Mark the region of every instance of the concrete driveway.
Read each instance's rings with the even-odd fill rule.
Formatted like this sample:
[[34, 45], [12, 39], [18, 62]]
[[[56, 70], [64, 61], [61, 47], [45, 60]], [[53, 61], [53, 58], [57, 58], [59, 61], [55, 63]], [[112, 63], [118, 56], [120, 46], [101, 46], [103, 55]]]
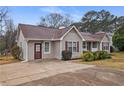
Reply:
[[34, 80], [36, 81], [28, 82], [20, 85], [35, 86], [124, 86], [124, 71], [105, 67], [92, 67], [90, 68], [78, 70], [72, 72], [68, 72], [59, 74], [45, 78], [38, 80]]
[[89, 68], [94, 66], [92, 65], [88, 65], [73, 63], [70, 61], [64, 61], [56, 60], [52, 60], [48, 62], [33, 62], [19, 63], [15, 63], [3, 65], [0, 65], [0, 85], [17, 85], [36, 80], [42, 79], [47, 77], [54, 76], [54, 75], [68, 72], [73, 72], [77, 70]]

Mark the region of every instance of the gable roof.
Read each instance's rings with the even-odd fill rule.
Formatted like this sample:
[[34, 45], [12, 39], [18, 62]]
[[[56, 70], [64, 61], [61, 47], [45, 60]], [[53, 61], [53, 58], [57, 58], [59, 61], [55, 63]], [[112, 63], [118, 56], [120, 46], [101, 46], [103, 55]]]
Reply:
[[19, 24], [19, 30], [20, 28], [25, 38], [40, 39], [59, 39], [72, 27], [69, 27], [61, 29], [50, 28], [46, 27], [42, 27], [31, 25], [23, 24]]
[[102, 32], [98, 32], [94, 34], [93, 34], [86, 32], [79, 32], [78, 29], [77, 30], [75, 26], [70, 26], [62, 29], [58, 29], [46, 27], [43, 27], [31, 25], [23, 24], [19, 24], [19, 26], [18, 26], [20, 30], [21, 30], [25, 38], [32, 39], [36, 39], [51, 40], [61, 40], [70, 30], [74, 28], [76, 30], [80, 37], [86, 41], [102, 41], [102, 40], [104, 37], [106, 33]]
[[84, 39], [81, 34], [79, 30], [74, 26], [73, 26], [60, 38], [63, 39], [72, 29], [76, 29], [75, 30], [82, 40], [84, 40]]

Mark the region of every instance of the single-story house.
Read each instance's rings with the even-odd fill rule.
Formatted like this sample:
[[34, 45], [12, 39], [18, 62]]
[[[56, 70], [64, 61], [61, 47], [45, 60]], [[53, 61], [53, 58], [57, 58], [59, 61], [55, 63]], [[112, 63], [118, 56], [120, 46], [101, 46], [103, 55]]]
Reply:
[[106, 33], [102, 32], [98, 32], [94, 34], [83, 32], [79, 31], [75, 26], [71, 26], [64, 28], [60, 27], [62, 28], [57, 29], [53, 28], [43, 27], [31, 25], [23, 24], [19, 24], [18, 29], [19, 27], [19, 30], [17, 36], [17, 45], [21, 47], [22, 49], [22, 56], [23, 60], [27, 61], [37, 59], [48, 59], [53, 58], [60, 59], [62, 58], [61, 54], [63, 50], [70, 50], [72, 53], [72, 58], [78, 58], [80, 57], [80, 53], [84, 51], [96, 51], [101, 50], [108, 51], [109, 53], [110, 49], [110, 40]]

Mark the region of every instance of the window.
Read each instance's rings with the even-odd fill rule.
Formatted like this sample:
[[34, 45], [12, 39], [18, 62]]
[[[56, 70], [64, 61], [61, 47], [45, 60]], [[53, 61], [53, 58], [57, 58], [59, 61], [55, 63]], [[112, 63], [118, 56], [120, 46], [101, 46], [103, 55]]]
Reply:
[[92, 44], [93, 44], [92, 48], [97, 48], [97, 42], [93, 42]]
[[86, 48], [86, 42], [83, 42], [83, 48]]
[[77, 42], [67, 42], [67, 50], [71, 51], [72, 52], [77, 52]]
[[45, 52], [48, 53], [50, 52], [50, 43], [49, 42], [45, 42]]
[[72, 53], [72, 42], [67, 42], [67, 50], [71, 51]]
[[77, 42], [73, 42], [73, 52], [77, 52]]
[[109, 50], [109, 43], [107, 42], [103, 42], [102, 45], [102, 50]]
[[41, 46], [42, 45], [38, 44], [36, 46], [36, 52], [42, 51], [41, 50]]

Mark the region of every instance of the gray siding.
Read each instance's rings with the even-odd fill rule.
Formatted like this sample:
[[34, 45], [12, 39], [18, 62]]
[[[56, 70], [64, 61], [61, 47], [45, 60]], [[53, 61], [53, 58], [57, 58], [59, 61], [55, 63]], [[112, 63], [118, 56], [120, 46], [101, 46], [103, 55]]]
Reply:
[[[42, 43], [42, 59], [51, 58], [55, 58], [55, 54], [54, 49], [55, 51], [54, 46], [55, 42], [51, 41], [50, 42], [50, 53], [47, 53], [47, 55], [44, 51], [45, 47], [44, 41], [45, 42], [44, 40]], [[28, 44], [28, 60], [34, 60], [34, 44], [37, 43], [41, 43], [41, 41], [29, 41]], [[59, 49], [58, 48], [58, 50], [59, 50]]]
[[22, 48], [22, 50], [23, 56], [22, 56], [25, 61], [27, 58], [27, 53], [26, 55], [27, 51], [27, 45], [26, 47], [27, 43], [23, 35], [21, 29], [20, 31], [18, 40], [17, 45]]
[[62, 50], [65, 50], [65, 42], [67, 41], [71, 41], [78, 42], [79, 40], [79, 52], [72, 53], [72, 58], [79, 58], [80, 56], [81, 51], [82, 53], [82, 39], [81, 38], [75, 30], [76, 29], [72, 29], [64, 38], [62, 41]]

